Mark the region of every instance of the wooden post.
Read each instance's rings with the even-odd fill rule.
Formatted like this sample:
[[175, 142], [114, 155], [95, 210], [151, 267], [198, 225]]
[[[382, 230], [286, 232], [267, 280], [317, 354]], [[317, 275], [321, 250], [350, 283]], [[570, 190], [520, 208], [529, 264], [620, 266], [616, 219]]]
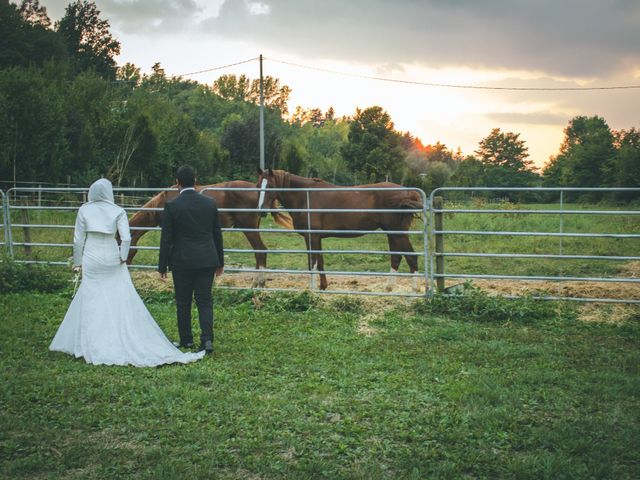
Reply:
[[[440, 254], [444, 253], [444, 235], [441, 233], [435, 233], [435, 240], [436, 268], [436, 274], [444, 274], [444, 257]], [[434, 211], [434, 227], [436, 231], [443, 231], [443, 212]], [[439, 196], [435, 196], [433, 200], [433, 206], [434, 210], [441, 210], [443, 207], [443, 197]], [[443, 292], [445, 287], [445, 281], [444, 277], [436, 277], [436, 286], [438, 292]]]

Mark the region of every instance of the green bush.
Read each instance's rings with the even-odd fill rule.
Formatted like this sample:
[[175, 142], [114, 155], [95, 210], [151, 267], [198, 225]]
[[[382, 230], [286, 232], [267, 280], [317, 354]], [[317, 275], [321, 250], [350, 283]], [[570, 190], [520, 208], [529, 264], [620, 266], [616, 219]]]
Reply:
[[417, 302], [415, 308], [417, 314], [438, 315], [458, 319], [464, 319], [481, 322], [513, 323], [528, 324], [556, 318], [561, 314], [573, 316], [575, 308], [571, 306], [548, 301], [537, 300], [530, 297], [523, 297], [512, 299], [499, 296], [491, 296], [479, 289], [466, 284], [461, 292], [450, 295], [435, 295], [434, 297]]
[[0, 258], [0, 294], [28, 291], [47, 292], [53, 292], [61, 290], [71, 285], [70, 281], [72, 277], [70, 272], [61, 270], [60, 268], [36, 264], [25, 264], [17, 263], [6, 257]]

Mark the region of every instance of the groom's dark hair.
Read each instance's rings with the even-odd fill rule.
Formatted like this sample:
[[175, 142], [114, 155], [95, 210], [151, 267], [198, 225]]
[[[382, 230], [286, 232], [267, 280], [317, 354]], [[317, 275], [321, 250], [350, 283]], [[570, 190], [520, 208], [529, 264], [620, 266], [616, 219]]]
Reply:
[[195, 175], [194, 171], [192, 167], [188, 165], [183, 165], [178, 169], [176, 174], [176, 178], [181, 186], [184, 188], [194, 187], [195, 183]]

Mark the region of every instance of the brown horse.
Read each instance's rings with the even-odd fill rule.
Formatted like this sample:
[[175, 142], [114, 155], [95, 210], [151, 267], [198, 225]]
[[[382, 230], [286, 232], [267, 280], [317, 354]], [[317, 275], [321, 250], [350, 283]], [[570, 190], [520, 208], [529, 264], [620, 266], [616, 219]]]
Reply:
[[[233, 189], [255, 188], [255, 184], [245, 181], [237, 180], [217, 184], [196, 186], [196, 192], [209, 187], [223, 187], [228, 190], [208, 190], [203, 193], [216, 201], [218, 208], [255, 209], [259, 198], [259, 192], [255, 190], [251, 191]], [[234, 227], [252, 229], [258, 229], [260, 222], [260, 216], [258, 212], [229, 211], [231, 212], [220, 212], [220, 223], [223, 228]], [[154, 227], [160, 225], [162, 210], [139, 210], [130, 220], [130, 227]], [[255, 252], [256, 264], [256, 269], [266, 269], [267, 248], [257, 231], [245, 231], [244, 234], [254, 250], [262, 250], [262, 252]], [[165, 203], [175, 198], [178, 194], [177, 190], [160, 192], [145, 204], [142, 208], [164, 208]], [[272, 212], [273, 219], [284, 228], [292, 229], [292, 221], [288, 215], [277, 212]], [[135, 246], [146, 231], [132, 229], [131, 238], [131, 245]], [[259, 272], [254, 278], [252, 287], [265, 287], [264, 275]], [[126, 262], [130, 265], [137, 252], [137, 249], [131, 249]], [[271, 208], [275, 208], [273, 199], [268, 204]]]
[[[355, 186], [358, 188], [371, 188], [371, 191], [356, 191], [330, 184], [320, 179], [301, 177], [282, 170], [269, 170], [260, 173], [257, 186], [261, 187], [266, 178], [266, 200], [271, 202], [274, 197], [287, 209], [378, 209], [386, 210], [395, 209], [423, 209], [420, 193], [415, 191], [381, 190], [402, 186], [389, 182]], [[356, 237], [366, 234], [352, 231], [359, 230], [367, 230], [406, 231], [410, 229], [414, 215], [410, 212], [373, 212], [331, 212], [290, 212], [295, 230], [349, 230], [350, 232], [307, 233], [298, 232], [304, 237], [308, 250], [321, 251], [321, 239], [331, 237]], [[387, 234], [390, 252], [408, 252], [404, 255], [412, 274], [418, 270], [417, 256], [410, 254], [413, 250], [408, 234], [400, 233]], [[270, 191], [269, 188], [323, 188], [340, 189], [323, 192], [309, 192], [309, 205], [307, 205], [307, 193], [303, 191]], [[309, 269], [317, 268], [320, 272], [324, 271], [322, 254], [309, 252], [308, 257]], [[390, 255], [391, 273], [397, 272], [403, 254], [395, 253]], [[327, 289], [326, 275], [320, 273], [320, 289]], [[391, 290], [393, 277], [392, 275], [386, 289]], [[413, 288], [418, 289], [416, 281]]]

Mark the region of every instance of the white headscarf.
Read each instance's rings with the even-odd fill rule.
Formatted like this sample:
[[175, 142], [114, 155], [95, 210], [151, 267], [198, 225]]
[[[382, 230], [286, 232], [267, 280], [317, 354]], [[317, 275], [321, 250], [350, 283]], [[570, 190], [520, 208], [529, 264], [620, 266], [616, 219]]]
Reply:
[[111, 182], [107, 179], [101, 178], [92, 184], [89, 189], [88, 198], [89, 202], [94, 202], [103, 201], [108, 202], [114, 204], [114, 200], [113, 189]]
[[127, 219], [125, 210], [114, 203], [113, 187], [109, 180], [103, 178], [96, 181], [90, 186], [88, 196], [89, 201], [80, 208], [79, 214], [82, 218], [86, 232], [98, 232], [110, 234], [116, 234], [118, 219], [123, 216]]

